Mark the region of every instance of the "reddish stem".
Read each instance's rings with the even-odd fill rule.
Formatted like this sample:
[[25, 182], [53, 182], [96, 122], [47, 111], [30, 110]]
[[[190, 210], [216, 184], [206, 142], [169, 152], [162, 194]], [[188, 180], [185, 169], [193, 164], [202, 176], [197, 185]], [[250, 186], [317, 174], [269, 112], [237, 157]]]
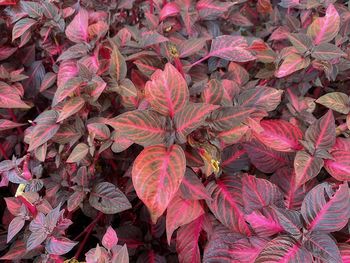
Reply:
[[176, 68], [181, 74], [185, 79], [185, 75], [183, 70], [183, 66], [181, 60], [177, 57], [175, 57], [174, 60]]
[[210, 58], [210, 54], [208, 54], [208, 55], [204, 57], [190, 65], [190, 67], [192, 67], [204, 61], [209, 58]]
[[154, 12], [154, 4], [153, 0], [149, 0], [150, 8], [150, 14], [153, 14]]
[[6, 153], [5, 149], [3, 147], [1, 143], [0, 146], [0, 152], [4, 159], [9, 160], [9, 158]]
[[98, 216], [86, 227], [82, 233], [77, 236], [74, 240], [76, 240], [82, 236], [85, 232], [85, 236], [83, 240], [80, 244], [78, 249], [74, 256], [75, 259], [78, 259], [81, 253], [84, 248], [87, 241], [90, 235], [97, 223], [103, 216], [104, 214], [101, 212], [99, 212]]
[[[17, 123], [18, 121], [16, 116], [11, 108], [9, 110], [8, 108], [8, 113], [9, 113], [13, 121]], [[23, 135], [23, 131], [21, 127], [17, 127], [18, 132], [22, 135]]]

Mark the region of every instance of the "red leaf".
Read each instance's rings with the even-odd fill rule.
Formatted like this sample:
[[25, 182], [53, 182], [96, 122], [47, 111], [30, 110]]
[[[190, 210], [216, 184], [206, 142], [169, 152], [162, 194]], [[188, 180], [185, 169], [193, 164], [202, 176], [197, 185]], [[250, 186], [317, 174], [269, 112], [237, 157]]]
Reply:
[[49, 111], [48, 113], [47, 120], [45, 121], [41, 120], [41, 122], [36, 124], [33, 129], [30, 136], [29, 146], [28, 151], [32, 151], [46, 142], [47, 142], [55, 135], [58, 130], [60, 126], [59, 124], [56, 124], [57, 116], [58, 115], [56, 111]]
[[169, 204], [167, 209], [166, 224], [166, 229], [168, 244], [170, 245], [171, 238], [173, 233], [177, 228], [181, 226], [189, 223], [196, 219], [200, 216], [204, 214], [204, 211], [201, 204], [198, 200], [190, 200], [181, 198], [177, 193], [174, 197]]
[[331, 154], [334, 159], [334, 160], [329, 159], [325, 161], [324, 166], [327, 171], [331, 174], [331, 176], [339, 181], [350, 181], [350, 151], [336, 150], [331, 153]]
[[84, 82], [83, 82], [82, 78], [78, 77], [67, 80], [63, 86], [59, 86], [55, 93], [54, 97], [52, 101], [52, 106], [56, 106], [58, 103], [62, 101], [69, 96], [71, 96], [75, 91], [81, 87]]
[[212, 56], [217, 57], [231, 61], [240, 62], [245, 62], [255, 60], [255, 56], [252, 55], [250, 51], [248, 51], [248, 43], [243, 37], [239, 36], [222, 35], [214, 39], [212, 42], [211, 48], [208, 56]]
[[282, 167], [290, 164], [291, 158], [290, 154], [274, 151], [274, 150], [255, 140], [244, 144], [244, 147], [247, 152], [250, 159], [253, 164], [260, 170], [265, 173], [273, 173], [278, 169]]
[[186, 40], [182, 41], [178, 44], [177, 45], [179, 56], [181, 58], [189, 57], [194, 54], [201, 50], [205, 44], [207, 40], [206, 38], [193, 38]]
[[112, 50], [110, 64], [109, 71], [110, 75], [114, 78], [115, 81], [119, 81], [125, 79], [127, 71], [127, 66], [124, 58], [121, 54], [117, 46], [114, 42], [110, 41], [110, 42], [112, 46]]
[[187, 102], [189, 97], [189, 94], [186, 82], [182, 76], [177, 70], [176, 68], [169, 63], [167, 63], [165, 67], [164, 71], [158, 70], [152, 75], [151, 80], [146, 83], [145, 90], [145, 95], [147, 99], [150, 103], [153, 108], [160, 113], [166, 116], [174, 117], [175, 113], [181, 110]]
[[307, 192], [311, 190], [315, 185], [315, 181], [311, 180], [307, 183], [300, 187], [296, 186], [296, 177], [295, 173], [293, 169], [286, 167], [284, 167], [279, 169], [273, 174], [271, 178], [271, 182], [277, 185], [283, 191], [284, 195], [284, 201], [286, 208], [295, 210], [300, 209], [303, 200]]
[[[232, 244], [230, 251], [231, 257], [232, 255], [233, 262], [247, 263], [256, 262], [255, 260], [261, 251], [266, 245], [268, 241], [268, 239], [257, 237], [251, 237], [249, 238], [242, 238]], [[219, 257], [220, 250], [217, 251]]]
[[25, 124], [18, 123], [5, 119], [0, 119], [0, 131], [8, 130], [11, 129], [25, 125]]
[[212, 200], [206, 200], [206, 202], [212, 212], [219, 221], [224, 225], [232, 230], [232, 231], [248, 235], [250, 235], [250, 231], [248, 226], [244, 218], [242, 198], [241, 193], [241, 189], [242, 185], [240, 180], [234, 177], [230, 176], [224, 176], [219, 179], [216, 183], [213, 181], [209, 183], [206, 187], [212, 198]]
[[185, 176], [184, 176], [180, 186], [179, 192], [180, 194], [183, 199], [197, 200], [204, 199], [211, 199], [211, 198], [206, 189], [203, 185], [199, 178], [197, 176], [193, 171], [192, 169], [188, 168], [186, 168]]
[[240, 126], [250, 115], [254, 110], [255, 109], [241, 107], [237, 106], [239, 107], [222, 107], [214, 111], [207, 120], [209, 124], [210, 128], [216, 131], [223, 131], [231, 129], [234, 127]]
[[11, 247], [9, 251], [4, 255], [1, 258], [0, 256], [0, 260], [18, 260], [23, 258], [26, 254], [26, 246], [23, 240], [17, 240]]
[[67, 160], [65, 161], [68, 163], [75, 163], [80, 161], [87, 155], [89, 151], [89, 146], [84, 143], [79, 143], [72, 151], [69, 156]]
[[313, 156], [312, 156], [305, 151], [298, 151], [296, 155], [294, 160], [295, 178], [295, 183], [296, 187], [299, 187], [305, 183], [318, 175], [320, 171], [323, 166], [324, 162], [321, 158]]
[[78, 69], [76, 64], [77, 63], [71, 60], [66, 60], [68, 61], [64, 61], [60, 64], [57, 76], [57, 84], [58, 88], [59, 88], [63, 87], [68, 80], [78, 75]]
[[110, 226], [107, 229], [107, 230], [102, 239], [102, 242], [103, 246], [109, 250], [110, 250], [115, 246], [116, 246], [118, 242], [118, 238], [116, 233], [114, 229]]
[[221, 100], [224, 95], [224, 89], [223, 87], [219, 81], [215, 79], [213, 79], [209, 81], [205, 89], [203, 90], [202, 95], [203, 102], [210, 104], [220, 105]]
[[69, 39], [75, 43], [88, 42], [88, 23], [89, 13], [85, 9], [81, 8], [78, 13], [67, 27], [65, 32], [68, 38]]
[[181, 147], [177, 145], [173, 145], [168, 148], [160, 145], [146, 147], [136, 158], [132, 170], [132, 179], [134, 187], [139, 198], [143, 201], [150, 211], [152, 222], [156, 223], [157, 219], [161, 216], [176, 193], [180, 185], [185, 172], [186, 161], [184, 152]]
[[249, 107], [253, 107], [258, 109], [262, 109], [268, 111], [274, 111], [281, 101], [281, 97], [283, 93], [283, 91], [268, 87], [258, 86], [250, 89], [246, 89], [240, 93], [237, 97], [237, 104], [241, 106]]
[[267, 243], [265, 247], [261, 252], [255, 261], [255, 263], [279, 262], [293, 262], [298, 263], [311, 262], [313, 261], [312, 256], [305, 248], [301, 247], [297, 241], [293, 238], [288, 236], [280, 236]]
[[70, 99], [64, 104], [64, 105], [58, 117], [57, 122], [60, 122], [64, 120], [78, 112], [81, 108], [82, 109], [85, 103], [85, 100], [81, 97], [75, 97]]
[[239, 125], [241, 126], [234, 127], [229, 130], [221, 132], [217, 134], [218, 139], [226, 146], [234, 144], [240, 141], [243, 136], [248, 132], [249, 128], [247, 125]]
[[3, 6], [10, 5], [16, 5], [17, 4], [17, 0], [0, 0], [0, 5], [5, 5]]
[[[8, 58], [12, 55], [17, 51], [17, 48], [16, 47], [2, 46], [0, 48], [0, 61], [3, 60], [7, 59]], [[1, 1], [0, 4], [1, 6]]]
[[278, 233], [284, 230], [283, 228], [278, 221], [277, 217], [276, 216], [271, 210], [267, 209], [263, 209], [262, 212], [258, 211], [258, 210], [246, 215], [245, 216], [246, 221], [248, 222], [253, 229], [256, 234], [260, 237], [268, 237]]
[[178, 5], [174, 2], [169, 2], [171, 3], [167, 3], [161, 10], [159, 16], [160, 21], [162, 21], [168, 17], [177, 15], [180, 11], [180, 9]]
[[13, 87], [9, 86], [7, 83], [0, 81], [0, 108], [18, 108], [27, 109], [31, 107], [25, 103], [21, 100], [20, 96]]
[[329, 42], [330, 41], [338, 34], [340, 26], [340, 17], [338, 13], [333, 4], [329, 4], [324, 17], [320, 17], [315, 19], [312, 24], [308, 27], [307, 34], [313, 38], [315, 44], [317, 45], [323, 43]]
[[256, 134], [256, 137], [267, 146], [277, 151], [288, 152], [292, 152], [296, 150], [300, 150], [302, 147], [298, 141], [302, 139], [303, 135], [302, 131], [297, 127], [284, 120], [264, 120], [259, 123], [264, 130], [264, 131]]
[[273, 184], [267, 180], [254, 177], [250, 175], [245, 175], [242, 179], [242, 198], [244, 206], [245, 212], [249, 214], [255, 210], [258, 210], [268, 206], [282, 201], [282, 195], [277, 186]]
[[210, 104], [198, 103], [188, 103], [176, 114], [174, 118], [174, 122], [176, 129], [176, 136], [180, 143], [186, 142], [186, 136], [192, 132], [196, 129], [204, 124], [205, 119], [209, 114], [209, 113], [218, 108], [218, 106]]
[[313, 188], [306, 196], [301, 207], [301, 212], [306, 223], [308, 231], [320, 231], [328, 233], [340, 230], [347, 224], [350, 216], [350, 195], [349, 188], [347, 183], [340, 185], [337, 190], [333, 190], [330, 184], [326, 183], [323, 183]]
[[332, 110], [329, 110], [328, 112], [319, 119], [317, 120], [306, 130], [305, 135], [305, 139], [313, 143], [315, 149], [323, 149], [327, 150], [329, 149], [334, 145], [336, 137], [335, 122]]
[[304, 58], [298, 54], [292, 53], [285, 57], [283, 62], [277, 71], [275, 72], [275, 76], [278, 78], [282, 78], [287, 76], [295, 72], [304, 68], [308, 67], [310, 63], [310, 59], [308, 57]]
[[136, 110], [123, 113], [114, 118], [107, 121], [107, 124], [113, 127], [117, 132], [118, 136], [125, 137], [130, 140], [134, 142], [143, 146], [147, 146], [164, 143], [166, 131], [165, 129], [166, 121], [165, 117], [161, 115], [156, 112], [149, 110]]
[[195, 220], [188, 224], [180, 227], [177, 232], [176, 243], [176, 250], [178, 253], [178, 258], [180, 263], [185, 263], [189, 262], [194, 263], [200, 263], [200, 253], [198, 245], [198, 242], [202, 228], [204, 217], [200, 216]]
[[24, 18], [18, 21], [17, 21], [13, 28], [12, 33], [12, 41], [13, 41], [20, 37], [35, 24], [37, 23], [37, 21], [33, 19], [29, 18]]

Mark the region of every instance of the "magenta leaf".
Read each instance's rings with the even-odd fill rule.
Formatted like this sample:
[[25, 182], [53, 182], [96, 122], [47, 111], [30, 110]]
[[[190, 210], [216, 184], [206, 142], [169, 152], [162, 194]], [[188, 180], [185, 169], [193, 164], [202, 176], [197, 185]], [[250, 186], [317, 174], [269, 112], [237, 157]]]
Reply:
[[242, 184], [241, 180], [234, 178], [230, 176], [225, 176], [220, 178], [217, 182], [210, 182], [206, 187], [211, 196], [212, 200], [206, 200], [206, 202], [212, 212], [221, 223], [233, 231], [244, 234], [250, 234], [250, 230], [244, 218], [244, 210], [242, 200], [242, 196], [241, 192]]
[[309, 231], [320, 231], [328, 233], [337, 231], [343, 228], [347, 223], [350, 216], [350, 195], [349, 188], [347, 183], [340, 185], [338, 189], [334, 190], [330, 184], [326, 183], [323, 183], [313, 188], [306, 196], [301, 207], [301, 212], [306, 223]]
[[253, 229], [256, 234], [260, 237], [268, 237], [276, 234], [284, 230], [282, 226], [280, 224], [275, 214], [271, 209], [263, 209], [262, 212], [261, 212], [257, 210], [245, 215], [246, 220]]
[[265, 120], [260, 122], [260, 126], [264, 129], [261, 133], [256, 134], [256, 137], [267, 146], [277, 151], [289, 152], [302, 149], [299, 142], [302, 138], [303, 134], [299, 128], [293, 125], [288, 122], [281, 120]]
[[178, 253], [179, 261], [181, 263], [191, 262], [194, 263], [200, 263], [200, 253], [198, 243], [204, 219], [202, 215], [188, 224], [181, 226], [177, 232], [176, 243], [176, 249]]
[[151, 215], [151, 219], [154, 224], [157, 220], [163, 213], [176, 193], [180, 185], [185, 172], [186, 160], [185, 155], [181, 147], [177, 145], [173, 145], [168, 148], [167, 147], [160, 145], [146, 147], [138, 156], [134, 162], [132, 170], [132, 178], [135, 189], [138, 196], [146, 205]]
[[158, 70], [152, 75], [151, 80], [146, 83], [145, 90], [145, 95], [147, 99], [151, 104], [152, 108], [163, 115], [172, 117], [184, 107], [188, 100], [189, 95], [188, 92], [188, 88], [185, 79], [181, 75], [176, 68], [169, 63], [167, 63], [164, 69], [164, 71]]
[[340, 181], [346, 181], [350, 180], [350, 151], [336, 150], [331, 153], [332, 157], [335, 159], [331, 159], [325, 160], [324, 165], [325, 169], [330, 173], [332, 177]]
[[114, 229], [110, 226], [109, 226], [106, 231], [102, 239], [102, 242], [103, 246], [109, 250], [110, 250], [115, 246], [116, 246], [118, 242], [118, 238], [116, 233]]
[[88, 41], [88, 23], [89, 15], [88, 11], [82, 8], [81, 8], [72, 21], [67, 27], [65, 32], [68, 38], [75, 43], [86, 42]]
[[327, 150], [331, 148], [335, 142], [336, 134], [335, 127], [334, 118], [332, 110], [329, 110], [328, 112], [319, 119], [317, 120], [306, 130], [305, 135], [305, 139], [308, 141], [312, 142], [314, 145], [315, 149], [325, 149]]
[[318, 175], [324, 163], [323, 159], [311, 155], [305, 151], [298, 151], [295, 157], [294, 161], [295, 179], [295, 183], [296, 187], [299, 187], [304, 184]]
[[242, 180], [242, 198], [244, 206], [245, 211], [248, 215], [255, 210], [261, 209], [270, 205], [278, 203], [282, 201], [282, 194], [276, 185], [273, 184], [267, 180], [254, 177], [250, 175], [244, 175], [241, 180]]
[[291, 161], [289, 154], [275, 151], [261, 143], [258, 141], [254, 140], [243, 145], [252, 163], [260, 170], [266, 173], [272, 173], [282, 167], [289, 165]]
[[324, 17], [320, 17], [315, 19], [312, 24], [308, 27], [307, 34], [311, 37], [313, 38], [315, 44], [317, 45], [331, 41], [338, 33], [340, 26], [340, 17], [338, 13], [333, 4], [329, 4]]
[[240, 36], [234, 36], [224, 35], [216, 38], [212, 41], [211, 49], [208, 56], [212, 56], [217, 57], [228, 60], [238, 62], [244, 62], [248, 61], [255, 60], [255, 56], [251, 54], [251, 52], [247, 50], [248, 44], [244, 37]]
[[204, 199], [211, 199], [210, 195], [209, 194], [206, 189], [192, 169], [186, 167], [186, 171], [182, 181], [179, 189], [179, 193], [183, 199], [197, 200]]
[[[199, 217], [204, 214], [204, 211], [201, 204], [198, 200], [190, 200], [181, 198], [179, 195], [175, 195], [175, 197], [171, 201], [168, 206], [167, 210], [166, 223], [166, 229], [168, 244], [170, 244], [171, 238], [174, 231], [179, 227], [183, 225], [187, 224], [191, 222]], [[181, 211], [181, 213], [178, 212]]]
[[279, 236], [267, 243], [265, 247], [261, 252], [255, 261], [256, 263], [271, 262], [293, 262], [297, 263], [308, 262], [312, 262], [312, 255], [295, 240], [291, 237], [287, 236]]

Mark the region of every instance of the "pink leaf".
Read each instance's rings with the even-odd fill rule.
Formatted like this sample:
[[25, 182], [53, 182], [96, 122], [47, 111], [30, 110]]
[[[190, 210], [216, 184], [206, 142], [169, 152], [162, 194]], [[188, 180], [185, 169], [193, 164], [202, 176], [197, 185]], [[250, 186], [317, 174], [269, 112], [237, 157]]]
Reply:
[[81, 8], [78, 13], [67, 27], [65, 32], [68, 38], [75, 43], [88, 42], [88, 21], [89, 15], [88, 11], [82, 8]]
[[107, 230], [102, 239], [102, 242], [103, 246], [109, 250], [111, 250], [118, 242], [118, 238], [116, 233], [114, 229], [110, 226], [107, 229]]
[[302, 147], [298, 141], [302, 139], [303, 135], [302, 131], [297, 127], [284, 120], [263, 120], [260, 124], [264, 131], [256, 134], [256, 137], [262, 142], [269, 147], [277, 151], [292, 152], [296, 150], [300, 150]]
[[204, 214], [204, 211], [201, 204], [198, 200], [190, 200], [181, 198], [179, 195], [175, 195], [169, 204], [167, 211], [166, 222], [166, 229], [168, 244], [170, 244], [171, 238], [173, 233], [177, 228], [181, 226], [189, 223], [196, 219], [200, 216]]
[[150, 211], [152, 222], [156, 223], [157, 219], [161, 216], [168, 206], [169, 203], [177, 191], [180, 185], [185, 172], [186, 162], [185, 155], [181, 147], [177, 145], [173, 145], [168, 148], [167, 147], [160, 145], [146, 147], [136, 158], [132, 170], [132, 179], [134, 187], [139, 198], [143, 201]]
[[334, 160], [329, 159], [325, 161], [324, 166], [327, 171], [331, 174], [331, 176], [340, 181], [349, 181], [350, 179], [350, 151], [336, 150], [331, 153], [331, 154], [334, 159]]
[[329, 42], [330, 41], [338, 34], [340, 26], [340, 17], [338, 13], [333, 4], [329, 4], [324, 17], [320, 17], [315, 19], [308, 29], [307, 34], [313, 38], [315, 44], [317, 45], [323, 43]]
[[179, 263], [185, 263], [189, 262], [194, 263], [200, 263], [200, 253], [199, 249], [198, 242], [204, 219], [202, 215], [195, 220], [188, 224], [180, 227], [177, 233], [176, 242], [176, 249], [178, 253]]
[[301, 208], [301, 212], [307, 225], [307, 229], [310, 231], [335, 232], [343, 228], [348, 222], [350, 215], [350, 195], [349, 188], [347, 183], [341, 184], [337, 190], [333, 190], [330, 184], [326, 183], [322, 183], [314, 188], [306, 195]]
[[189, 96], [188, 88], [185, 80], [175, 67], [168, 62], [165, 67], [164, 71], [158, 70], [152, 75], [151, 80], [146, 83], [145, 90], [145, 95], [147, 99], [150, 103], [153, 108], [160, 113], [166, 116], [174, 117], [175, 113], [181, 110], [183, 106], [188, 102]]
[[160, 12], [160, 21], [162, 21], [168, 17], [177, 15], [180, 11], [180, 9], [178, 5], [174, 2], [170, 2], [165, 5]]

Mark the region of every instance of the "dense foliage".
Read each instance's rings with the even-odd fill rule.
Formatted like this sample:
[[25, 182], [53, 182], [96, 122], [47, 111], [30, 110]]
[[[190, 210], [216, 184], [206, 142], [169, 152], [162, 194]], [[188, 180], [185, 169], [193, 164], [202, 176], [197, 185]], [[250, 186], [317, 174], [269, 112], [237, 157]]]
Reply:
[[350, 193], [348, 183], [350, 179], [350, 113], [349, 64], [350, 4], [334, 0], [90, 0], [42, 0], [32, 1], [0, 0], [0, 185], [2, 222], [0, 236], [0, 260], [12, 262], [114, 262], [247, 263], [258, 262], [329, 263], [350, 262]]

